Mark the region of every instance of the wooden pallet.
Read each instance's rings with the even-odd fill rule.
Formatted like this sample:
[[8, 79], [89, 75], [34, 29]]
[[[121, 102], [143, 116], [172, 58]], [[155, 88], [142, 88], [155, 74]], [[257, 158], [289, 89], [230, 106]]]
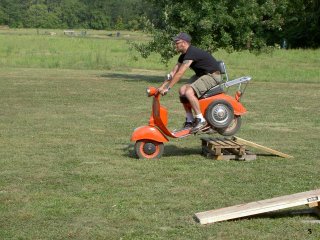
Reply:
[[207, 157], [214, 158], [212, 159], [219, 160], [245, 160], [247, 161], [256, 159], [256, 155], [252, 153], [247, 150], [245, 145], [243, 144], [238, 143], [235, 141], [231, 139], [225, 138], [217, 138], [203, 137], [202, 139], [201, 137], [202, 143], [202, 153]]
[[316, 214], [320, 217], [320, 189], [288, 195], [265, 200], [248, 203], [219, 209], [196, 213], [195, 216], [198, 221], [202, 224], [214, 223], [216, 222], [233, 219], [264, 213], [278, 210], [288, 208], [294, 207], [302, 205], [308, 205], [313, 211]]

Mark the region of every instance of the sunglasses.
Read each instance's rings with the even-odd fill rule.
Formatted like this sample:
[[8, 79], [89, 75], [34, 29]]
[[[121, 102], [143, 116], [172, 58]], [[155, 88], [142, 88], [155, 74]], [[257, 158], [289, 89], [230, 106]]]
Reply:
[[183, 42], [184, 41], [177, 41], [176, 40], [175, 45], [177, 45]]

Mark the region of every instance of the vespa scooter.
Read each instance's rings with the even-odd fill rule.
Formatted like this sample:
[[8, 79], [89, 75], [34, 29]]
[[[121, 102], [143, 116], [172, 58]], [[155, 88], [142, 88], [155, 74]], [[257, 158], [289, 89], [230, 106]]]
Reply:
[[[224, 62], [220, 61], [220, 73], [223, 74], [223, 83], [210, 89], [199, 98], [200, 109], [208, 124], [205, 128], [201, 130], [201, 133], [208, 133], [217, 132], [224, 136], [232, 136], [240, 129], [241, 123], [241, 116], [245, 114], [247, 111], [240, 101], [241, 95], [242, 97], [248, 83], [252, 77], [246, 76], [229, 81]], [[170, 131], [168, 128], [168, 112], [166, 108], [160, 104], [161, 95], [156, 87], [147, 87], [147, 93], [148, 97], [153, 96], [152, 112], [149, 121], [148, 125], [139, 127], [135, 129], [130, 140], [135, 142], [134, 150], [138, 158], [151, 159], [160, 158], [164, 151], [164, 143], [168, 142], [170, 138], [181, 138], [194, 135], [190, 133], [192, 127], [186, 128], [176, 131]], [[239, 87], [234, 97], [232, 97], [226, 94], [226, 90], [231, 86], [235, 85], [239, 83]], [[180, 100], [182, 103], [189, 104], [187, 98], [181, 95]]]

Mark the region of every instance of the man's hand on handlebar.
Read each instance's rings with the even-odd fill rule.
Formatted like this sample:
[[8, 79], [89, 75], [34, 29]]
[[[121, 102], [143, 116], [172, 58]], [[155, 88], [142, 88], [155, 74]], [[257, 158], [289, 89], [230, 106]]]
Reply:
[[167, 94], [170, 89], [169, 84], [172, 79], [172, 78], [171, 74], [169, 74], [165, 77], [167, 77], [164, 81], [162, 85], [158, 88], [158, 92], [163, 96]]
[[158, 90], [162, 96], [166, 95], [170, 89], [168, 88], [159, 88]]

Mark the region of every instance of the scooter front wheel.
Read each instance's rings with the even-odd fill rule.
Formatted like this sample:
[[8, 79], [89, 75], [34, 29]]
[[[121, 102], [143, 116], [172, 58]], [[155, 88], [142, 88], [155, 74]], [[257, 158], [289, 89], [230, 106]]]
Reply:
[[164, 149], [164, 144], [156, 141], [143, 139], [136, 142], [134, 147], [136, 155], [141, 159], [157, 159], [161, 157], [163, 153]]

